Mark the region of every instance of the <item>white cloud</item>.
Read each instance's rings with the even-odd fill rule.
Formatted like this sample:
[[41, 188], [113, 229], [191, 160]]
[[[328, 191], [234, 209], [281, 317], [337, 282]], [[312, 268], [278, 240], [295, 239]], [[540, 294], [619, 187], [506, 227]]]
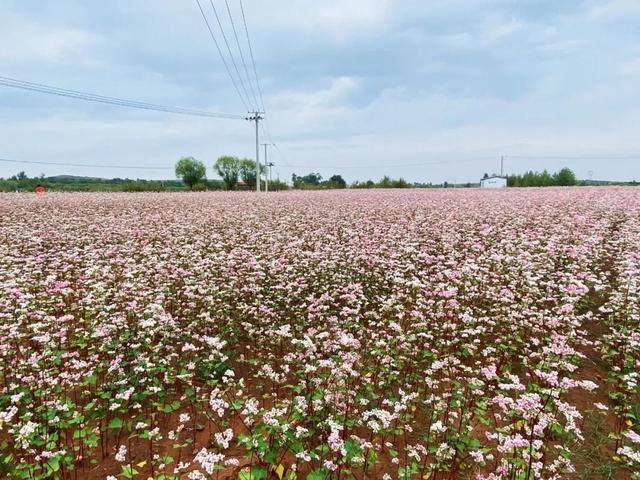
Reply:
[[640, 16], [640, 1], [636, 0], [592, 0], [588, 2], [587, 18], [591, 20], [611, 20], [633, 16]]
[[335, 121], [344, 121], [346, 117], [351, 117], [354, 111], [343, 103], [349, 96], [358, 91], [361, 86], [361, 81], [357, 78], [345, 76], [329, 79], [329, 85], [325, 88], [313, 91], [297, 91], [285, 90], [265, 97], [265, 102], [269, 111], [278, 111], [278, 117], [287, 119], [287, 125], [286, 130], [288, 134], [300, 133], [335, 126]]
[[95, 33], [72, 28], [46, 26], [31, 22], [20, 16], [4, 12], [0, 16], [0, 44], [5, 45], [0, 51], [0, 61], [13, 64], [26, 65], [36, 63], [98, 65], [98, 61], [93, 55], [93, 50], [102, 43], [102, 37]]
[[547, 43], [543, 43], [537, 47], [538, 50], [544, 52], [560, 54], [560, 53], [564, 54], [574, 52], [584, 47], [586, 42], [582, 40], [573, 39], [568, 40], [552, 41]]
[[497, 41], [509, 36], [523, 29], [523, 22], [513, 18], [508, 20], [496, 22], [486, 26], [483, 33], [484, 37], [491, 41]]
[[341, 41], [381, 27], [390, 19], [393, 11], [392, 6], [392, 0], [321, 0], [295, 0], [286, 2], [274, 2], [266, 9], [262, 8], [261, 21], [267, 22], [277, 29], [284, 29], [295, 32], [325, 36], [335, 41]]
[[623, 74], [636, 74], [640, 73], [640, 56], [630, 60], [626, 62], [624, 62], [618, 66], [618, 71]]
[[440, 34], [430, 34], [423, 32], [417, 32], [410, 29], [403, 31], [401, 35], [411, 41], [417, 43], [426, 43], [431, 38], [444, 47], [456, 51], [475, 51], [491, 49], [510, 40], [516, 33], [532, 34], [532, 30], [528, 24], [516, 18], [507, 18], [495, 15], [479, 16], [478, 21], [465, 25], [464, 29], [455, 31], [450, 30]]

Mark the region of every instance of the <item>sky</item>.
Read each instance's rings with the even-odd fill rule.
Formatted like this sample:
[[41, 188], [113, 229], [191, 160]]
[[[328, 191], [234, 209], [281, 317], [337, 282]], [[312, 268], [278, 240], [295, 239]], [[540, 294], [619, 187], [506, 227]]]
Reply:
[[[388, 175], [418, 182], [474, 182], [485, 173], [500, 173], [500, 156], [504, 156], [505, 173], [571, 167], [579, 178], [618, 180], [640, 179], [640, 0], [243, 0], [244, 7], [267, 118], [267, 133], [259, 141], [276, 143], [269, 153], [274, 175], [289, 181], [292, 173], [341, 174], [347, 181], [375, 179]], [[107, 2], [72, 0], [2, 0], [0, 10], [0, 76], [139, 101], [244, 115], [255, 104], [237, 48], [225, 2], [213, 0], [251, 101], [245, 106], [229, 77], [194, 0], [111, 0]], [[209, 178], [215, 178], [212, 166], [221, 154], [255, 158], [254, 126], [244, 120], [213, 119], [134, 110], [0, 87], [0, 159], [106, 165], [108, 169], [0, 162], [0, 178], [24, 171], [30, 175], [72, 174], [104, 177], [173, 178], [173, 165], [182, 156], [195, 156], [207, 165]], [[238, 0], [228, 0], [249, 73], [253, 73]], [[224, 53], [226, 48], [208, 0], [200, 0]], [[229, 71], [236, 74], [227, 52]]]

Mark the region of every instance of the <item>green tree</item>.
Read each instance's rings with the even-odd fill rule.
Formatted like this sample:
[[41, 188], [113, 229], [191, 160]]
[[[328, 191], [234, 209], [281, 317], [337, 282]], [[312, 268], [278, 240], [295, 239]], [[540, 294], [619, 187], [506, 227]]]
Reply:
[[313, 172], [303, 176], [299, 176], [295, 174], [292, 175], [292, 181], [294, 188], [317, 188], [321, 186], [322, 180], [322, 176], [318, 173], [313, 173]]
[[192, 157], [182, 157], [177, 163], [175, 169], [176, 176], [182, 179], [185, 185], [187, 185], [190, 190], [193, 190], [195, 185], [202, 182], [206, 177], [206, 168], [204, 164]]
[[395, 180], [392, 181], [392, 188], [410, 188], [411, 186], [404, 178], [400, 177], [399, 179]]
[[558, 172], [554, 175], [555, 184], [559, 186], [574, 186], [577, 184], [577, 180], [575, 174], [571, 169], [567, 168], [563, 168]]
[[213, 167], [216, 172], [222, 179], [227, 190], [231, 190], [237, 186], [240, 173], [240, 161], [237, 157], [229, 156], [220, 156]]
[[[245, 183], [249, 186], [256, 186], [256, 161], [249, 159], [245, 158], [240, 160], [239, 161], [239, 172], [240, 176]], [[260, 172], [262, 176], [266, 171], [266, 167], [260, 163]]]
[[24, 171], [22, 171], [18, 173], [18, 174], [11, 177], [10, 176], [10, 180], [23, 182], [22, 181], [28, 180], [28, 176], [26, 175]]
[[508, 178], [508, 186], [513, 187], [537, 187], [560, 186], [571, 186], [577, 184], [577, 180], [573, 171], [567, 168], [564, 168], [557, 173], [552, 174], [546, 170], [539, 172], [529, 171], [519, 175], [510, 175]]
[[393, 180], [387, 175], [385, 175], [377, 184], [378, 189], [379, 188], [392, 188], [393, 186]]
[[331, 176], [327, 182], [327, 186], [330, 188], [336, 188], [341, 189], [346, 188], [346, 182], [341, 175], [335, 175]]
[[376, 184], [375, 183], [375, 182], [371, 180], [366, 180], [368, 181], [356, 181], [351, 184], [350, 188], [357, 189], [367, 189], [374, 188]]

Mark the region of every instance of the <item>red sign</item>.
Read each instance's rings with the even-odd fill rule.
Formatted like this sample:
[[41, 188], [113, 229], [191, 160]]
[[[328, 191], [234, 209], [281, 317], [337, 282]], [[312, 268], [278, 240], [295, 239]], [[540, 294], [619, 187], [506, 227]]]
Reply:
[[35, 192], [38, 193], [45, 193], [45, 187], [42, 185], [37, 185], [35, 188]]

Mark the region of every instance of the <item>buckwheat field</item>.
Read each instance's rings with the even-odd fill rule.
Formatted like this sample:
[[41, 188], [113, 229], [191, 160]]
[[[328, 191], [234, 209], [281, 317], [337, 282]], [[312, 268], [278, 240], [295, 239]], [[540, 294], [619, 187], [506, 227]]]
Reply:
[[289, 480], [358, 479], [639, 479], [640, 472], [640, 192], [627, 188], [552, 188], [547, 189], [296, 192], [257, 196], [249, 192], [162, 194], [0, 194], [0, 477], [11, 479], [284, 479]]

